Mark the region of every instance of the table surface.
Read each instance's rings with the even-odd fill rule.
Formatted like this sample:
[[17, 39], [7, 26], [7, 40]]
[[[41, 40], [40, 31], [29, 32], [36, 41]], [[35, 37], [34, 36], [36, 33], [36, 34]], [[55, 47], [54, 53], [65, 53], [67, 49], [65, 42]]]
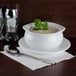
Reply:
[[[32, 71], [26, 67], [15, 61], [0, 53], [0, 76], [76, 76], [76, 57], [73, 58], [69, 60], [63, 61], [59, 63], [55, 64], [57, 65], [52, 66], [52, 65], [45, 67], [44, 68], [33, 71]], [[76, 50], [75, 46], [76, 38], [68, 38], [71, 42], [71, 48], [66, 51], [74, 55], [76, 54]], [[11, 45], [12, 43], [13, 47], [18, 46], [16, 43], [18, 42], [11, 42], [9, 43], [4, 40], [2, 41], [0, 41], [0, 50], [2, 50], [3, 46], [6, 44], [10, 44]]]

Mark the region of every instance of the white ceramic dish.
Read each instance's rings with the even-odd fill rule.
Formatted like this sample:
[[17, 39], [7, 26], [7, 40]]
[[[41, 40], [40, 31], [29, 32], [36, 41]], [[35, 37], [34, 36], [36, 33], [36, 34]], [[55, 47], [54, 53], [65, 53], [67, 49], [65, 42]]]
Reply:
[[[22, 37], [19, 41], [19, 43], [18, 41], [19, 46], [24, 47], [24, 48], [29, 50], [30, 52], [40, 54], [48, 54], [55, 53], [62, 52], [70, 48], [71, 44], [69, 40], [65, 38], [63, 38], [63, 43], [62, 41], [61, 45], [56, 48], [51, 49], [47, 50], [39, 50], [31, 49], [26, 43], [24, 39], [24, 37]], [[38, 49], [38, 48], [37, 47], [37, 49]]]
[[[46, 34], [42, 34], [33, 32], [32, 33], [29, 29], [34, 26], [34, 23], [30, 23], [23, 26], [23, 28], [25, 31], [24, 38], [26, 42], [27, 45], [31, 48], [37, 50], [35, 49], [42, 50], [46, 50], [44, 49], [48, 50], [46, 49], [52, 49], [57, 47], [62, 43], [63, 39], [63, 32], [65, 29], [65, 27], [59, 24], [51, 22], [48, 22], [48, 26], [50, 27], [54, 27], [58, 29], [58, 31], [54, 33]], [[50, 47], [50, 45], [51, 45], [51, 46]]]

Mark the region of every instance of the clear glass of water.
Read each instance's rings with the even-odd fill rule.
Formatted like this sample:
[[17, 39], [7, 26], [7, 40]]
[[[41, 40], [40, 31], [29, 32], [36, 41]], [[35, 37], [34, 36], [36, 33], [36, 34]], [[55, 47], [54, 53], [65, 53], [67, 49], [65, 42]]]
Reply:
[[6, 31], [5, 38], [7, 41], [14, 40], [15, 41], [19, 39], [17, 38], [19, 38], [17, 34], [18, 22], [18, 9], [14, 8], [16, 9], [12, 8], [14, 9], [11, 8], [10, 9], [6, 9], [5, 15], [6, 21]]
[[3, 32], [2, 33], [4, 25], [3, 20], [2, 8], [0, 8], [0, 40], [3, 40], [4, 39]]

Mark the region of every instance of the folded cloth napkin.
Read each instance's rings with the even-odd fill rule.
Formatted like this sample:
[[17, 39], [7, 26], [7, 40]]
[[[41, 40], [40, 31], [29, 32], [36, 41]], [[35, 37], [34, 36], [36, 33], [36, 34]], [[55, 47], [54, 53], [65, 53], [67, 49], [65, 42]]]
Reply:
[[30, 51], [23, 47], [17, 47], [17, 48], [20, 52], [26, 54], [24, 55], [17, 56], [17, 55], [14, 56], [6, 52], [7, 51], [2, 52], [3, 54], [7, 56], [16, 61], [17, 61], [27, 67], [32, 70], [40, 69], [41, 68], [52, 64], [53, 63], [58, 63], [64, 60], [70, 59], [74, 57], [74, 56], [69, 53], [65, 51], [58, 53], [53, 54], [49, 55], [51, 54], [47, 55], [37, 54], [30, 52], [28, 52]]
[[28, 56], [20, 55], [21, 56], [14, 55], [14, 56], [10, 54], [5, 51], [2, 52], [2, 53], [12, 59], [20, 63], [26, 67], [32, 70], [33, 71], [37, 69], [39, 69], [46, 66], [51, 65], [46, 63], [45, 63], [41, 61], [34, 59]]

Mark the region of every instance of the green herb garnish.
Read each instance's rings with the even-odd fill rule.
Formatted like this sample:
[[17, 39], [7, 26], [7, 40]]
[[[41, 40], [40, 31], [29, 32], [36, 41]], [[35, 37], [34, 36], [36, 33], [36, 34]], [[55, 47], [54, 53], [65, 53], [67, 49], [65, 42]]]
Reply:
[[39, 19], [35, 19], [34, 22], [35, 26], [34, 26], [33, 30], [48, 30], [48, 25], [47, 21], [42, 21]]

